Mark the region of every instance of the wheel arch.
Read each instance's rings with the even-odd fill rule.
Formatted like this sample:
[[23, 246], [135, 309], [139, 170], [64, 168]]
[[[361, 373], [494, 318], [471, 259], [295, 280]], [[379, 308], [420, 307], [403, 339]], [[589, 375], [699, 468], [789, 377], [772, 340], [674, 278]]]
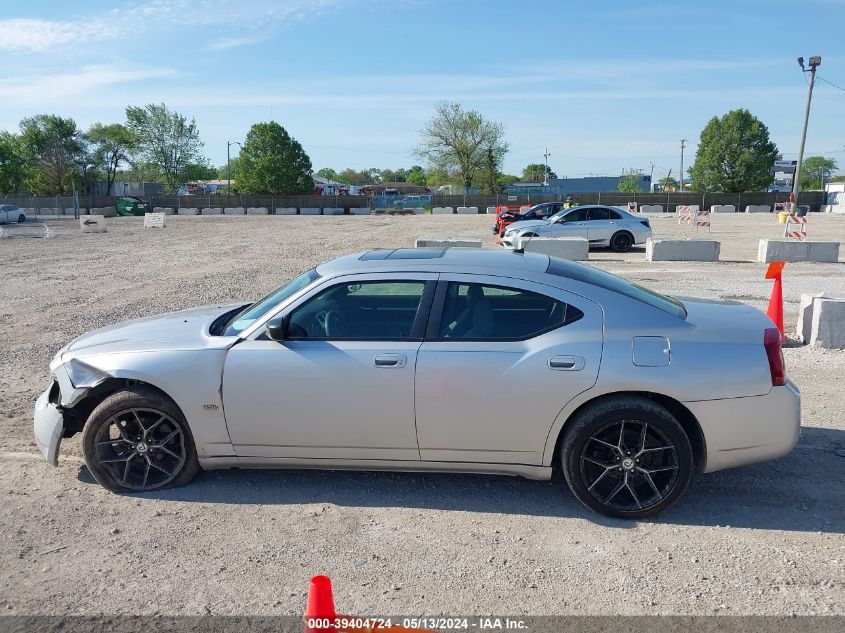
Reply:
[[554, 438], [554, 442], [551, 446], [548, 440], [544, 457], [544, 464], [559, 469], [559, 460], [556, 459], [559, 454], [563, 438], [569, 427], [568, 422], [586, 408], [607, 399], [622, 396], [635, 396], [648, 399], [664, 407], [678, 420], [688, 437], [692, 448], [694, 460], [694, 472], [702, 473], [706, 464], [706, 441], [700, 424], [694, 414], [680, 401], [670, 396], [656, 392], [646, 391], [629, 390], [604, 393], [588, 399], [571, 409], [562, 422], [555, 422], [561, 425], [549, 435]]
[[141, 380], [123, 377], [110, 376], [109, 378], [89, 390], [82, 399], [71, 408], [64, 409], [64, 437], [69, 437], [77, 433], [81, 432], [89, 416], [98, 405], [109, 396], [128, 387], [142, 387], [166, 399], [184, 415], [185, 413], [175, 400], [166, 391], [154, 384]]

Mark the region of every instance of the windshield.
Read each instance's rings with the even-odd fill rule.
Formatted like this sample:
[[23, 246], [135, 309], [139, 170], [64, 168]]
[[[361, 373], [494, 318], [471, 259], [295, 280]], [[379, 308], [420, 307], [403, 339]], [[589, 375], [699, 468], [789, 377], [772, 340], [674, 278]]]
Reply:
[[223, 336], [236, 336], [269, 311], [291, 296], [309, 285], [320, 276], [315, 269], [311, 269], [290, 282], [269, 294], [257, 302], [250, 305], [233, 316], [226, 325]]

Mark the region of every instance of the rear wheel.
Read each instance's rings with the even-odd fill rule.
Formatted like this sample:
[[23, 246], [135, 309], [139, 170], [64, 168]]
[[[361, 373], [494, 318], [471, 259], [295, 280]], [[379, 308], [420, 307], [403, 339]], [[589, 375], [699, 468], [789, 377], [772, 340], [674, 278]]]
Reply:
[[19, 223], [23, 223], [26, 221], [26, 217], [23, 213], [19, 215], [18, 221]]
[[611, 236], [610, 245], [612, 249], [618, 252], [625, 252], [631, 249], [634, 243], [634, 239], [631, 233], [624, 231], [620, 231]]
[[620, 518], [638, 519], [654, 515], [673, 504], [687, 488], [693, 471], [693, 456], [690, 442], [681, 425], [665, 408], [645, 398], [634, 396], [621, 396], [604, 400], [582, 411], [568, 425], [561, 447], [561, 463], [567, 483], [577, 498], [585, 505], [605, 515]]
[[192, 480], [200, 470], [193, 439], [183, 415], [174, 403], [154, 390], [141, 387], [133, 387], [112, 394], [96, 407], [89, 417], [83, 429], [82, 437], [83, 451], [88, 468], [99, 483], [113, 492], [142, 492], [185, 484]]

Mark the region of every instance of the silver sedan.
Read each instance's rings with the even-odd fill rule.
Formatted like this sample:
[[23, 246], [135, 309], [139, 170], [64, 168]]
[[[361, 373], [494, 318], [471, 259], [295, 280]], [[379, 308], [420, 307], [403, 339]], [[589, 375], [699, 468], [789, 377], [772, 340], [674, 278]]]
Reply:
[[46, 459], [56, 465], [61, 439], [81, 432], [85, 460], [95, 479], [112, 491], [147, 491], [189, 482], [201, 468], [276, 467], [495, 473], [547, 480], [559, 467], [576, 497], [590, 508], [615, 517], [640, 518], [661, 511], [681, 497], [693, 474], [778, 458], [793, 449], [799, 435], [800, 401], [798, 389], [786, 379], [779, 332], [765, 315], [743, 303], [666, 297], [591, 267], [538, 254], [472, 249], [397, 249], [351, 255], [317, 266], [254, 304], [204, 307], [115, 325], [86, 334], [62, 348], [49, 366], [54, 380], [35, 404], [35, 439]]
[[648, 218], [637, 216], [618, 208], [599, 205], [587, 205], [568, 209], [564, 209], [545, 220], [532, 220], [515, 222], [508, 226], [501, 241], [502, 245], [508, 248], [516, 248], [521, 238], [542, 237], [583, 237], [589, 241], [590, 246], [608, 246], [619, 252], [629, 251], [633, 245], [645, 243], [653, 233]]

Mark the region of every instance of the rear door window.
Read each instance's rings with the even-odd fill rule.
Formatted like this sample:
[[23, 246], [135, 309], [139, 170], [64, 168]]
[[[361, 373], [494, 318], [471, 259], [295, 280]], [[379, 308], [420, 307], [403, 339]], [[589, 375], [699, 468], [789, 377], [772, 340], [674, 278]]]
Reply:
[[548, 296], [522, 289], [502, 286], [459, 282], [448, 282], [440, 323], [436, 336], [444, 340], [461, 339], [465, 340], [506, 341], [524, 340], [572, 323], [583, 317], [583, 313], [577, 308]]

